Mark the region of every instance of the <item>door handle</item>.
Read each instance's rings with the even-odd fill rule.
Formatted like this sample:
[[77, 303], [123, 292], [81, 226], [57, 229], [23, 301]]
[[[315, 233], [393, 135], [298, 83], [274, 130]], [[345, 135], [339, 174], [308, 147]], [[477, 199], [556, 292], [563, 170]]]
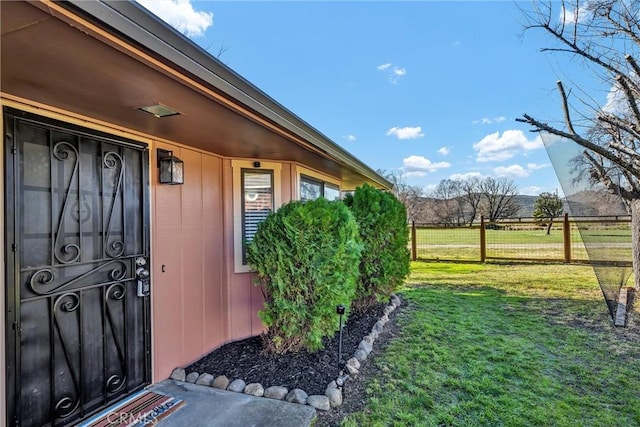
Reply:
[[149, 280], [150, 272], [141, 266], [136, 269], [137, 283], [137, 297], [145, 297], [149, 295], [150, 291], [150, 278]]
[[138, 279], [143, 279], [141, 280], [148, 279], [150, 275], [150, 274], [148, 270], [147, 270], [143, 267], [138, 267], [136, 270], [136, 275]]

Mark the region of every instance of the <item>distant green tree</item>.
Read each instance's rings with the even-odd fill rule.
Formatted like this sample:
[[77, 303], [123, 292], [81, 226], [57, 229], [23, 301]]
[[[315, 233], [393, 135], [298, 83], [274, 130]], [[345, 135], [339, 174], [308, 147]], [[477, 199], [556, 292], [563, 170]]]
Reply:
[[547, 235], [551, 234], [550, 233], [554, 218], [561, 216], [564, 208], [563, 203], [557, 193], [542, 192], [535, 201], [534, 206], [533, 217], [540, 219], [548, 219], [547, 230]]

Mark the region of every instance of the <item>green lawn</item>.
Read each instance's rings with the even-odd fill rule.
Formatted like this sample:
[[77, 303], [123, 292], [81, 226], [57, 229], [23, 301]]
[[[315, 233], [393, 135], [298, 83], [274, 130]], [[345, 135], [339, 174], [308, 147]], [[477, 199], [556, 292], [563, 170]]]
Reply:
[[342, 424], [351, 426], [640, 426], [640, 327], [635, 321], [626, 329], [612, 327], [592, 271], [589, 267], [557, 265], [498, 265], [427, 263], [413, 263], [411, 276], [402, 292], [406, 307], [397, 316], [402, 331], [373, 362], [379, 369], [379, 375], [368, 379], [366, 410], [349, 416]]

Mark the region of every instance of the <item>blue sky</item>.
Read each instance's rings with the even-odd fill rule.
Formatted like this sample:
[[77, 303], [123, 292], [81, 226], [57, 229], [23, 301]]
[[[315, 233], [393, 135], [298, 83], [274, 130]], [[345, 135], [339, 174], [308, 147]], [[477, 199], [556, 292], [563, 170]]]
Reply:
[[530, 2], [494, 1], [327, 2], [323, 1], [282, 2], [155, 0], [140, 1], [215, 56], [223, 50], [219, 59], [304, 120], [373, 168], [402, 172], [408, 183], [423, 187], [428, 193], [441, 179], [471, 176], [509, 177], [518, 185], [520, 193], [535, 195], [560, 188], [549, 158], [539, 137], [514, 119], [525, 113], [555, 123], [563, 117], [555, 84], [558, 79], [588, 87], [597, 101], [605, 103], [607, 91], [599, 88], [579, 62], [567, 57], [542, 53], [539, 48], [551, 46], [551, 40], [540, 30], [524, 31], [524, 17], [518, 7], [529, 8]]

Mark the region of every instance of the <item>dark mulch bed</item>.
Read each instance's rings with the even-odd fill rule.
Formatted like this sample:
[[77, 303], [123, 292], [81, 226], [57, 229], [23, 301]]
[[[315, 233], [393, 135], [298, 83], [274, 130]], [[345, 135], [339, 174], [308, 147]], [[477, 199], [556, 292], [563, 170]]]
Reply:
[[[290, 390], [296, 388], [306, 391], [309, 395], [316, 394], [323, 395], [328, 384], [339, 375], [338, 355], [339, 345], [339, 335], [337, 332], [334, 338], [324, 340], [324, 349], [314, 353], [304, 351], [281, 355], [265, 353], [261, 337], [254, 337], [227, 344], [215, 350], [185, 369], [187, 373], [195, 371], [201, 373], [206, 372], [215, 376], [226, 375], [231, 381], [238, 378], [248, 383], [260, 383], [266, 388], [270, 386], [284, 386]], [[380, 304], [362, 313], [352, 314], [343, 328], [343, 356], [344, 362], [352, 356], [362, 338], [370, 332], [371, 328], [382, 315], [385, 304]]]
[[[283, 386], [289, 389], [300, 388], [310, 395], [317, 394], [323, 395], [328, 384], [339, 375], [338, 357], [339, 333], [335, 337], [324, 341], [324, 349], [315, 353], [303, 352], [281, 355], [265, 354], [261, 338], [255, 337], [227, 344], [215, 350], [186, 368], [186, 372], [210, 373], [215, 376], [224, 374], [230, 380], [241, 379], [248, 383], [260, 383], [266, 388], [270, 386]], [[344, 403], [341, 407], [326, 412], [318, 411], [317, 427], [337, 426], [344, 417], [353, 412], [363, 410], [365, 403], [365, 380], [379, 373], [374, 361], [376, 355], [384, 351], [390, 340], [400, 332], [395, 317], [405, 307], [404, 304], [389, 315], [390, 319], [374, 344], [374, 348], [368, 359], [362, 364], [359, 376], [348, 381], [343, 390]], [[379, 304], [363, 313], [352, 314], [343, 328], [343, 361], [350, 359], [362, 338], [368, 334], [375, 323], [383, 314], [383, 310], [386, 304]]]

